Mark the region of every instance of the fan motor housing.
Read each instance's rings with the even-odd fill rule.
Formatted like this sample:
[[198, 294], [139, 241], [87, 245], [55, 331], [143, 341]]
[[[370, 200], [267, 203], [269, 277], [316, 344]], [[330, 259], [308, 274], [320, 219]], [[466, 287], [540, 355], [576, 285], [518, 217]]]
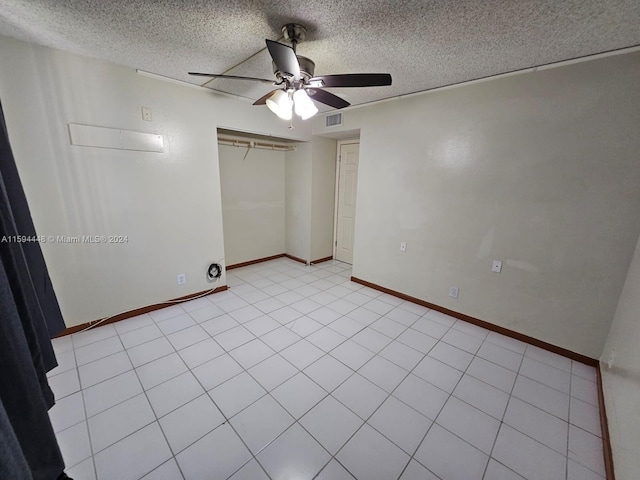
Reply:
[[[314, 76], [315, 64], [312, 60], [304, 56], [296, 55], [299, 63], [302, 78], [304, 83], [308, 83], [308, 80]], [[277, 67], [274, 62], [272, 62], [274, 73], [278, 81], [282, 81], [284, 77], [281, 72]]]

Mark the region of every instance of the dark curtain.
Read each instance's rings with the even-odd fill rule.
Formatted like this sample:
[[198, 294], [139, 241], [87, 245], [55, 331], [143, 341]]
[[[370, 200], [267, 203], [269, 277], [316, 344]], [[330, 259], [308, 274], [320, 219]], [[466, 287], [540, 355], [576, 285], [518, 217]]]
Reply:
[[0, 399], [0, 478], [15, 480], [54, 480], [63, 472], [64, 464], [47, 412], [55, 402], [45, 374], [57, 365], [50, 339], [64, 329], [64, 324], [38, 242], [18, 242], [16, 237], [34, 237], [35, 231], [10, 147], [4, 116], [0, 105]]

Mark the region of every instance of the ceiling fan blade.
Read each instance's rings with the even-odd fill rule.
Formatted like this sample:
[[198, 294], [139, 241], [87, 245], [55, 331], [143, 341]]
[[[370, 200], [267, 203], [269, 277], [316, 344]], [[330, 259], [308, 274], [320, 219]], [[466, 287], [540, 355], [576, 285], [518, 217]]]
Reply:
[[266, 39], [266, 44], [270, 54], [276, 66], [280, 72], [288, 74], [293, 76], [295, 80], [299, 80], [301, 77], [300, 69], [298, 60], [294, 51], [292, 48], [286, 45]]
[[316, 88], [339, 87], [360, 87], [383, 86], [387, 86], [392, 84], [392, 79], [390, 74], [384, 74], [378, 73], [374, 74], [368, 73], [364, 73], [360, 74], [347, 74], [327, 75], [314, 77], [309, 80], [309, 84]]
[[311, 99], [330, 106], [334, 108], [339, 109], [344, 108], [350, 105], [350, 103], [343, 99], [327, 91], [311, 88], [306, 89]]
[[269, 92], [254, 102], [253, 105], [262, 105], [266, 104], [266, 100], [274, 94], [274, 93], [279, 90], [277, 89]]
[[229, 79], [238, 80], [242, 80], [257, 81], [273, 85], [276, 83], [272, 80], [264, 79], [260, 78], [229, 75], [215, 74], [205, 73], [189, 72], [188, 71], [189, 75], [200, 76], [215, 78]]

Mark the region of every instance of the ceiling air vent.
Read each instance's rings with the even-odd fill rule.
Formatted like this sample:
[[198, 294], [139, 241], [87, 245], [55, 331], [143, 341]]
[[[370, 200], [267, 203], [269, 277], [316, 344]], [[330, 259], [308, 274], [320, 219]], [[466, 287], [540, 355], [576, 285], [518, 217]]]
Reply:
[[325, 127], [327, 128], [329, 127], [342, 126], [343, 122], [343, 118], [342, 113], [334, 113], [336, 114], [331, 114], [326, 116], [325, 119]]

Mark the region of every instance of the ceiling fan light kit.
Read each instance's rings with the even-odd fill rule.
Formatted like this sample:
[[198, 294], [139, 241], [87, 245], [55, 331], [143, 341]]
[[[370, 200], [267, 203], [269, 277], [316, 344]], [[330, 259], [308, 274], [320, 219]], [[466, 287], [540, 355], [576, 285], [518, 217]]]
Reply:
[[260, 78], [190, 72], [188, 74], [216, 78], [237, 79], [269, 83], [280, 88], [268, 93], [254, 102], [254, 105], [265, 105], [280, 118], [291, 121], [293, 111], [304, 120], [312, 117], [319, 111], [314, 102], [318, 102], [337, 109], [345, 108], [351, 104], [323, 88], [389, 86], [392, 82], [391, 74], [369, 73], [328, 75], [314, 77], [315, 64], [311, 59], [296, 54], [297, 45], [306, 38], [306, 28], [298, 24], [291, 23], [283, 26], [282, 30], [284, 38], [291, 42], [291, 46], [267, 39], [266, 44], [273, 61], [273, 68], [276, 82]]

